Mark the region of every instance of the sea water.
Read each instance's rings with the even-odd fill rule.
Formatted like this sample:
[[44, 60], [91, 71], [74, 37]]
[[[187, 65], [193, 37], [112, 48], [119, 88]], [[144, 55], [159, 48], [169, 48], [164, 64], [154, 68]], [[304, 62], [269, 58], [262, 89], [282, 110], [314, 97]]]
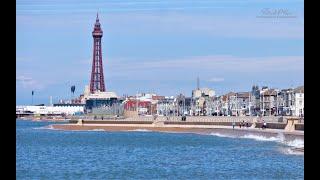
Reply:
[[73, 131], [51, 130], [49, 122], [37, 122], [16, 120], [16, 179], [304, 179], [304, 156], [290, 153], [283, 151], [288, 145], [275, 141], [247, 137], [243, 138], [226, 137], [215, 135], [203, 135], [183, 133], [170, 133], [150, 132], [142, 130], [122, 132], [107, 132], [100, 129], [89, 131]]

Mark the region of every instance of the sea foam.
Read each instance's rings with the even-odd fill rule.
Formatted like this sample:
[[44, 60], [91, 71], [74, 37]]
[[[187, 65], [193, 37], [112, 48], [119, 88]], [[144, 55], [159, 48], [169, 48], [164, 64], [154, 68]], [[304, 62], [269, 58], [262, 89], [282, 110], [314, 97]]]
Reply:
[[91, 130], [87, 130], [90, 131], [106, 131], [103, 129], [93, 129]]
[[304, 140], [298, 139], [293, 139], [295, 140], [285, 142], [286, 145], [299, 148], [303, 148], [304, 146]]
[[210, 135], [221, 137], [233, 138], [237, 138], [252, 139], [258, 141], [271, 141], [284, 144], [285, 145], [296, 148], [303, 148], [304, 146], [304, 141], [303, 139], [299, 139], [287, 140], [284, 135], [283, 133], [278, 133], [278, 135], [276, 136], [269, 136], [271, 137], [261, 135], [249, 134], [251, 133], [240, 136], [232, 135], [216, 133], [210, 133]]
[[217, 133], [210, 133], [210, 135], [221, 137], [235, 138], [237, 137], [235, 136], [225, 134]]
[[268, 137], [260, 135], [248, 134], [247, 134], [243, 136], [240, 136], [240, 138], [251, 139], [253, 139], [259, 141], [274, 141], [279, 142], [283, 141], [283, 139], [277, 136], [278, 137]]
[[135, 129], [133, 130], [128, 130], [131, 131], [144, 132], [151, 132], [151, 130], [145, 129]]
[[50, 126], [38, 127], [32, 128], [35, 129], [43, 129], [56, 130], [55, 127], [54, 129], [52, 125], [48, 125]]

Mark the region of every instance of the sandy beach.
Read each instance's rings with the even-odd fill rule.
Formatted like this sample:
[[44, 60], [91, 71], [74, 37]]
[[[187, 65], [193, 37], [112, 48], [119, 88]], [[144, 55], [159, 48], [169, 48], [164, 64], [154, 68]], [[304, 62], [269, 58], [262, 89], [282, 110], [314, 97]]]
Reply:
[[191, 126], [172, 125], [160, 126], [159, 127], [147, 124], [88, 124], [81, 125], [75, 124], [55, 124], [51, 126], [53, 129], [62, 130], [96, 130], [98, 129], [106, 131], [133, 131], [140, 130], [161, 132], [184, 133], [208, 134], [213, 133], [220, 133], [225, 135], [242, 136], [248, 134], [253, 134], [268, 137], [275, 137], [279, 135], [279, 134], [283, 134], [286, 139], [304, 139], [304, 132], [302, 131], [285, 132], [284, 130], [274, 129], [267, 129], [263, 130], [258, 128], [241, 128], [237, 127], [234, 129], [228, 126], [199, 126], [201, 127], [195, 125]]

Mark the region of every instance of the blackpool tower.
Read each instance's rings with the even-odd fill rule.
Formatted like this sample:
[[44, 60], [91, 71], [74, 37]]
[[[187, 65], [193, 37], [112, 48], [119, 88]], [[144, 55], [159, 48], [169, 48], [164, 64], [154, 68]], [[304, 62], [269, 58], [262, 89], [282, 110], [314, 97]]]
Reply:
[[105, 88], [103, 70], [102, 58], [101, 39], [103, 35], [103, 32], [100, 26], [100, 24], [98, 14], [97, 15], [96, 20], [92, 34], [94, 42], [93, 45], [93, 55], [92, 68], [90, 84], [90, 93], [93, 93], [98, 91], [103, 92], [105, 92]]

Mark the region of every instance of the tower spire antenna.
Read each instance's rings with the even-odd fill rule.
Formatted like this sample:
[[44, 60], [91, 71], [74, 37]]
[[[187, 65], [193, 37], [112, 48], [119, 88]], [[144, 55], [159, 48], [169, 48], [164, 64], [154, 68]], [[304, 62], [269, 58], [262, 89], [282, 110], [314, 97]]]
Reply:
[[197, 90], [199, 90], [200, 89], [199, 84], [200, 83], [199, 80], [199, 75], [197, 78]]
[[98, 23], [99, 19], [98, 12], [97, 13], [96, 20]]

